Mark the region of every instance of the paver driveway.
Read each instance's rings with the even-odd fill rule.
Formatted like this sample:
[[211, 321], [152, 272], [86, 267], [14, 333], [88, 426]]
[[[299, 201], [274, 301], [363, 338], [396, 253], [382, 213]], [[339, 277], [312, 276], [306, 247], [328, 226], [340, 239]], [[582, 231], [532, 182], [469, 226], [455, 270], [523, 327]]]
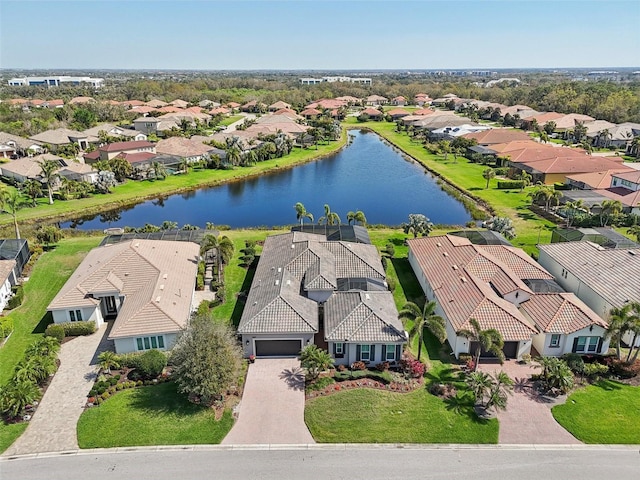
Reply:
[[306, 444], [315, 443], [304, 421], [305, 396], [304, 391], [304, 375], [298, 359], [286, 358], [288, 359], [258, 359], [249, 366], [237, 422], [221, 444]]
[[488, 373], [503, 370], [516, 382], [513, 394], [509, 397], [506, 411], [500, 411], [497, 416], [500, 424], [499, 439], [499, 444], [581, 444], [578, 440], [556, 422], [551, 413], [552, 404], [545, 402], [531, 387], [530, 379], [532, 374], [537, 371], [529, 365], [522, 365], [512, 360], [506, 361], [502, 366], [496, 363], [488, 363], [484, 360], [480, 362], [479, 369]]
[[62, 345], [59, 355], [60, 366], [48, 388], [26, 430], [4, 453], [4, 455], [17, 455], [78, 449], [76, 426], [85, 404], [87, 395], [96, 377], [97, 354], [107, 348], [110, 343], [106, 340], [108, 333], [107, 325], [103, 325], [101, 329], [91, 335], [78, 337]]

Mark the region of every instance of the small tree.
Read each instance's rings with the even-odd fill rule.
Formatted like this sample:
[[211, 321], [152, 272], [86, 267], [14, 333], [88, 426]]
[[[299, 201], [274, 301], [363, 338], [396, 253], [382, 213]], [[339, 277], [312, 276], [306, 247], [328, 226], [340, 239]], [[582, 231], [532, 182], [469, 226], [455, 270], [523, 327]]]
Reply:
[[409, 222], [405, 223], [401, 225], [405, 234], [412, 233], [415, 239], [418, 235], [427, 236], [433, 230], [433, 225], [430, 221], [425, 215], [421, 214], [409, 214]]
[[174, 376], [180, 392], [187, 394], [191, 401], [209, 405], [232, 385], [237, 381], [242, 361], [242, 351], [236, 340], [231, 327], [224, 323], [214, 322], [206, 315], [198, 315], [193, 318], [188, 326], [180, 336], [170, 358], [174, 366]]
[[27, 406], [32, 404], [40, 398], [40, 391], [35, 383], [27, 380], [23, 381], [12, 379], [8, 384], [0, 388], [0, 410], [4, 413], [14, 418], [19, 416]]
[[492, 231], [498, 232], [504, 236], [508, 239], [512, 239], [516, 237], [515, 229], [511, 220], [507, 217], [493, 217], [485, 223], [486, 228]]
[[485, 189], [489, 188], [489, 184], [490, 180], [496, 176], [496, 171], [492, 168], [488, 168], [483, 171], [483, 178], [486, 179], [486, 184]]
[[116, 354], [112, 351], [107, 350], [100, 353], [98, 357], [99, 363], [100, 368], [104, 370], [107, 373], [111, 373], [111, 368], [120, 368], [120, 363]]
[[318, 378], [320, 372], [328, 369], [333, 366], [335, 360], [330, 355], [326, 350], [321, 349], [313, 344], [303, 348], [300, 353], [300, 358], [301, 364], [307, 371], [307, 380], [311, 382]]
[[414, 323], [410, 333], [412, 335], [418, 334], [419, 338], [418, 357], [420, 361], [423, 341], [423, 332], [425, 327], [436, 337], [441, 344], [446, 340], [446, 331], [445, 322], [443, 318], [435, 314], [435, 310], [437, 305], [435, 301], [426, 302], [422, 311], [414, 302], [407, 302], [399, 313], [400, 319], [411, 319]]
[[54, 225], [47, 225], [39, 228], [36, 233], [36, 238], [38, 242], [46, 245], [47, 246], [58, 243], [63, 237], [62, 231], [58, 227]]
[[481, 353], [483, 350], [496, 356], [502, 365], [505, 357], [502, 349], [504, 345], [504, 340], [501, 333], [495, 329], [492, 328], [484, 330], [481, 327], [478, 321], [474, 318], [470, 318], [469, 322], [473, 329], [474, 330], [463, 329], [457, 332], [458, 335], [468, 338], [469, 340], [477, 343], [476, 349], [474, 353], [475, 359], [475, 370], [477, 371]]

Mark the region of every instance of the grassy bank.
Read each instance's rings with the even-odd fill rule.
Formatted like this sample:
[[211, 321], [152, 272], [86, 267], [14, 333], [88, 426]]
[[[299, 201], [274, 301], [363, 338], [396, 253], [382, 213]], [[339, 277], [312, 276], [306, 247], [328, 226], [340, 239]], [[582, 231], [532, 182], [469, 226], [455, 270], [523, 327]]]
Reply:
[[[284, 169], [318, 159], [336, 152], [346, 144], [347, 136], [343, 133], [342, 137], [337, 141], [322, 145], [317, 148], [304, 149], [296, 148], [287, 156], [258, 163], [249, 167], [240, 167], [230, 170], [194, 170], [186, 174], [172, 175], [163, 180], [128, 181], [121, 185], [116, 186], [110, 194], [96, 194], [89, 198], [60, 201], [55, 201], [53, 205], [48, 205], [48, 199], [38, 199], [37, 207], [20, 209], [18, 213], [18, 221], [32, 223], [44, 220], [50, 221], [75, 218], [81, 215], [88, 215], [142, 202], [146, 200], [197, 189], [206, 186], [212, 186], [261, 175], [269, 171]], [[13, 220], [9, 214], [1, 214], [0, 225], [10, 224]]]
[[556, 226], [551, 222], [547, 221], [532, 213], [528, 208], [531, 202], [528, 194], [533, 187], [525, 188], [523, 192], [518, 189], [512, 190], [497, 190], [497, 179], [491, 180], [488, 189], [482, 173], [487, 167], [483, 165], [473, 163], [462, 157], [454, 159], [453, 155], [449, 155], [446, 161], [442, 156], [432, 154], [426, 151], [421, 143], [413, 142], [407, 134], [396, 132], [396, 123], [382, 122], [369, 122], [359, 123], [350, 118], [347, 123], [350, 128], [365, 128], [375, 132], [408, 155], [415, 159], [436, 175], [441, 177], [457, 188], [468, 193], [472, 196], [489, 205], [496, 215], [510, 217], [516, 229], [517, 236], [512, 243], [530, 253], [534, 252], [536, 243], [549, 243], [551, 238], [551, 230]]

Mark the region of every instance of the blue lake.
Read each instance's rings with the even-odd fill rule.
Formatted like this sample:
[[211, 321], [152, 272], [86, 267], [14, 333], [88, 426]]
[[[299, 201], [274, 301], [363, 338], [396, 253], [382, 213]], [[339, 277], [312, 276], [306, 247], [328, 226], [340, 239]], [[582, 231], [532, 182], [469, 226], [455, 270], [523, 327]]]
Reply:
[[165, 220], [204, 227], [207, 222], [235, 227], [280, 226], [296, 223], [295, 202], [302, 202], [317, 221], [324, 213], [323, 205], [327, 202], [346, 224], [346, 212], [362, 210], [370, 224], [398, 225], [405, 221], [410, 213], [423, 213], [435, 224], [464, 225], [472, 218], [460, 202], [443, 191], [432, 176], [414, 161], [405, 159], [401, 153], [384, 142], [375, 134], [362, 131], [349, 131], [352, 143], [334, 155], [290, 169], [276, 172], [255, 178], [144, 202], [126, 209], [64, 223], [63, 227], [75, 227], [85, 229], [103, 229], [109, 227], [140, 227], [147, 223], [159, 225]]

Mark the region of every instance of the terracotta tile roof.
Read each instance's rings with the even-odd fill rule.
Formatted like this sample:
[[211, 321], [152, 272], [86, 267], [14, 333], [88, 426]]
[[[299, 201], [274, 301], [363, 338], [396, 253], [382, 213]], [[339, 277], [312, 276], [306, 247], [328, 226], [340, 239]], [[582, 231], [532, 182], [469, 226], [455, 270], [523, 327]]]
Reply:
[[[632, 249], [605, 249], [591, 242], [564, 242], [538, 246], [539, 250], [553, 259], [609, 303], [615, 307], [622, 307], [626, 302], [640, 299], [640, 282], [629, 280], [640, 278], [640, 248]], [[634, 252], [633, 256], [630, 252]]]
[[563, 116], [553, 121], [556, 123], [556, 130], [562, 130], [573, 129], [577, 123], [592, 122], [590, 121], [596, 120], [592, 117], [587, 115], [572, 113]]
[[476, 317], [483, 329], [495, 328], [501, 332], [506, 341], [529, 339], [531, 335], [537, 333], [535, 326], [518, 311], [517, 307], [496, 293], [506, 294], [517, 291], [530, 296], [532, 291], [524, 284], [523, 279], [548, 279], [553, 278], [525, 254], [512, 247], [474, 245], [466, 238], [445, 235], [437, 237], [426, 237], [409, 240], [409, 248], [433, 290], [436, 299], [455, 331], [470, 328], [469, 319]]
[[590, 189], [602, 189], [610, 187], [613, 173], [617, 176], [623, 172], [630, 172], [634, 170], [625, 166], [620, 169], [614, 169], [610, 170], [567, 175], [567, 179], [572, 181], [574, 183], [582, 184]]
[[179, 113], [185, 111], [181, 108], [177, 108], [179, 107], [169, 105], [169, 106], [162, 107], [157, 109], [158, 112], [163, 113]]
[[77, 97], [74, 97], [67, 103], [72, 104], [82, 104], [94, 102], [96, 100], [91, 97], [81, 96]]
[[504, 128], [496, 128], [463, 135], [464, 138], [471, 139], [475, 139], [479, 145], [488, 145], [501, 144], [516, 141], [530, 142], [531, 140], [529, 136], [524, 131]]
[[139, 106], [143, 106], [146, 105], [145, 102], [138, 100], [127, 100], [129, 101], [125, 101], [121, 102], [121, 105], [131, 107]]
[[228, 101], [227, 106], [233, 109], [237, 108], [241, 106], [242, 105], [236, 102], [229, 102]]
[[180, 99], [176, 99], [171, 102], [169, 102], [169, 105], [172, 105], [179, 108], [183, 109], [188, 107], [189, 103], [183, 100]]
[[617, 178], [621, 179], [626, 180], [633, 183], [640, 184], [640, 170], [637, 170], [630, 168], [625, 172], [617, 172], [613, 175]]
[[406, 116], [410, 114], [411, 113], [406, 110], [401, 108], [396, 108], [385, 112], [389, 115], [393, 117], [396, 116]]
[[164, 154], [173, 155], [181, 157], [195, 157], [205, 155], [210, 152], [214, 148], [201, 142], [182, 137], [169, 137], [171, 138], [160, 140], [156, 145], [156, 151], [160, 154]]
[[152, 334], [176, 333], [186, 326], [189, 316], [197, 269], [199, 245], [189, 242], [142, 240], [133, 241], [95, 248], [85, 258], [49, 305], [47, 310], [57, 310], [99, 305], [99, 300], [90, 295], [103, 293], [110, 288], [117, 289], [121, 285], [120, 293], [125, 299], [111, 330], [110, 339]]
[[381, 111], [374, 108], [369, 107], [362, 110], [361, 114], [366, 114], [370, 116], [370, 117], [381, 116], [383, 115]]
[[563, 117], [564, 114], [556, 112], [543, 112], [527, 117], [526, 120], [530, 122], [536, 120], [539, 126], [543, 126], [550, 121], [555, 121]]
[[529, 161], [523, 160], [510, 162], [515, 166], [520, 166], [527, 170], [548, 174], [559, 173], [563, 174], [582, 173], [611, 170], [619, 167], [621, 163], [615, 162], [604, 157], [577, 154], [569, 157], [556, 157]]
[[322, 114], [322, 111], [318, 110], [314, 108], [308, 108], [299, 113], [301, 114], [299, 115], [306, 116], [317, 116]]
[[208, 113], [211, 115], [225, 115], [229, 113], [230, 113], [231, 110], [229, 108], [223, 107], [212, 108]]
[[156, 156], [156, 154], [149, 152], [143, 152], [129, 153], [123, 152], [116, 156], [122, 158], [132, 165], [143, 162], [147, 161]]
[[154, 108], [159, 108], [164, 107], [168, 105], [169, 104], [165, 102], [158, 99], [154, 99], [146, 103], [147, 106]]
[[270, 111], [271, 110], [290, 109], [291, 105], [283, 101], [277, 101], [269, 106]]
[[135, 150], [143, 148], [150, 148], [155, 146], [155, 144], [145, 140], [135, 141], [116, 142], [109, 144], [103, 145], [99, 150], [106, 152], [117, 152], [131, 150]]
[[158, 111], [156, 108], [145, 105], [141, 105], [143, 106], [136, 106], [132, 108], [131, 109], [132, 112], [138, 114], [147, 114], [153, 112]]
[[412, 115], [419, 116], [429, 115], [434, 113], [434, 110], [428, 109], [429, 108], [425, 108], [423, 109], [415, 110], [412, 114]]
[[634, 191], [624, 187], [613, 187], [605, 189], [599, 190], [594, 190], [594, 192], [610, 199], [619, 201], [626, 207], [636, 208], [640, 206], [640, 190]]
[[595, 324], [607, 329], [608, 324], [572, 293], [549, 293], [535, 295], [520, 305], [520, 310], [526, 315], [544, 332], [549, 333], [570, 334]]
[[10, 176], [9, 173], [32, 179], [39, 177], [42, 171], [41, 167], [33, 157], [24, 157], [14, 160], [12, 160], [6, 163], [0, 164], [0, 170], [4, 176]]

